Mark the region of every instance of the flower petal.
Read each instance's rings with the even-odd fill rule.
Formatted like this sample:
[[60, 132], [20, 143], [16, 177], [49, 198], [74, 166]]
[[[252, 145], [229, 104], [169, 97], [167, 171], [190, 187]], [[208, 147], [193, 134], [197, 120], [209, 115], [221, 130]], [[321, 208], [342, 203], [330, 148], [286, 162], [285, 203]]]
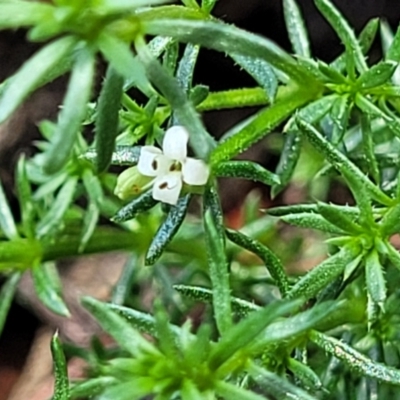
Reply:
[[182, 126], [173, 126], [166, 131], [163, 141], [163, 151], [164, 155], [168, 157], [172, 160], [175, 160], [183, 162], [186, 158], [187, 152], [187, 145], [189, 137], [188, 131]]
[[183, 180], [186, 184], [191, 185], [206, 185], [210, 172], [208, 165], [204, 161], [191, 158], [187, 158], [186, 162], [182, 166], [182, 170]]
[[181, 172], [173, 172], [157, 178], [154, 183], [152, 194], [154, 199], [168, 204], [175, 205], [178, 201], [182, 186], [183, 185]]
[[154, 176], [158, 176], [160, 172], [160, 168], [164, 167], [164, 164], [161, 160], [161, 164], [158, 160], [158, 158], [163, 156], [162, 152], [159, 148], [152, 146], [143, 146], [141, 149], [139, 158], [137, 166], [139, 171], [142, 175], [154, 177]]

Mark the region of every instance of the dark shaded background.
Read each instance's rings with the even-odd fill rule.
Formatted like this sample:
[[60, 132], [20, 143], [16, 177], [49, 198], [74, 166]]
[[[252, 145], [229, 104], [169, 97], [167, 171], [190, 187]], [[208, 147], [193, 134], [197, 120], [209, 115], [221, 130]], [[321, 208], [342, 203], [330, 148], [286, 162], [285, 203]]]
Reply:
[[[27, 102], [7, 123], [0, 126], [0, 176], [5, 185], [12, 205], [16, 206], [13, 189], [13, 172], [16, 160], [21, 152], [33, 153], [32, 140], [37, 139], [39, 135], [34, 124], [44, 118], [54, 118], [63, 95], [66, 81], [64, 77], [41, 89], [30, 98]], [[221, 0], [213, 13], [224, 20], [245, 29], [272, 39], [285, 49], [291, 51], [284, 24], [281, 0], [249, 0], [245, 1]], [[13, 383], [18, 377], [27, 356], [35, 331], [40, 324], [38, 319], [20, 305], [14, 304], [3, 335], [0, 339], [0, 400], [7, 399], [7, 394]], [[250, 86], [254, 84], [251, 78], [234, 66], [230, 60], [222, 54], [204, 50], [201, 54], [195, 75], [195, 82], [209, 85], [212, 90], [221, 90], [235, 87]], [[336, 4], [358, 32], [370, 18], [379, 16], [388, 20], [395, 30], [399, 21], [400, 7], [398, 0], [335, 0]], [[304, 14], [311, 38], [313, 56], [329, 62], [341, 52], [342, 46], [333, 31], [317, 11], [311, 0], [298, 0]], [[25, 43], [25, 31], [0, 32], [0, 82], [15, 71], [41, 45]], [[249, 110], [208, 113], [205, 117], [205, 121], [210, 130], [217, 136], [243, 118]], [[221, 183], [223, 201], [226, 212], [236, 208], [252, 187], [250, 183], [241, 183], [240, 186]], [[250, 150], [246, 157], [255, 159], [270, 168], [274, 161], [260, 146]], [[371, 52], [371, 58], [377, 60], [381, 55], [378, 41]], [[101, 80], [100, 72], [97, 79]], [[48, 323], [45, 317], [41, 317]]]

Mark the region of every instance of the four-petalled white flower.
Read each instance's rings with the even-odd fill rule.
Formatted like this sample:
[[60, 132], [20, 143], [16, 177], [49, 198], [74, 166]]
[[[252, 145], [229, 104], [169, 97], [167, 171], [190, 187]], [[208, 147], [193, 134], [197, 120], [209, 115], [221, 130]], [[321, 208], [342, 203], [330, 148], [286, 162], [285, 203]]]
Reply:
[[202, 186], [206, 184], [209, 176], [209, 168], [204, 161], [187, 157], [187, 146], [189, 135], [186, 129], [182, 126], [174, 126], [167, 130], [163, 139], [162, 150], [154, 146], [143, 146], [141, 150], [137, 166], [137, 171], [142, 175], [153, 178], [150, 184], [153, 184], [152, 195], [154, 199], [168, 204], [175, 205], [179, 198], [183, 184], [198, 186]]

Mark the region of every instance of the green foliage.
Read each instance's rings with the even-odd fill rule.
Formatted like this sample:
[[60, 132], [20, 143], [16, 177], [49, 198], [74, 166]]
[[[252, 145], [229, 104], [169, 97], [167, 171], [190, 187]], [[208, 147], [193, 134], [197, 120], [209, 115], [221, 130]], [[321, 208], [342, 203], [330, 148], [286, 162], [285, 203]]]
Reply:
[[54, 392], [53, 400], [68, 400], [71, 398], [70, 393], [68, 377], [67, 370], [67, 365], [62, 346], [57, 333], [53, 337], [51, 343], [51, 348], [54, 364], [55, 385]]
[[[394, 34], [386, 23], [381, 23], [383, 58], [372, 66], [366, 56], [377, 34], [379, 21], [371, 20], [358, 36], [330, 0], [313, 1], [344, 44], [344, 52], [329, 65], [312, 57], [306, 26], [295, 0], [283, 0], [284, 16], [294, 57], [267, 39], [222, 22], [211, 15], [217, 0], [183, 0], [181, 5], [165, 5], [161, 0], [55, 0], [51, 2], [8, 0], [0, 3], [0, 29], [27, 29], [28, 39], [45, 44], [0, 86], [0, 123], [5, 122], [35, 90], [70, 71], [68, 88], [56, 122], [43, 121], [38, 125], [43, 139], [35, 144], [39, 150], [33, 157], [20, 156], [15, 175], [19, 216], [13, 211], [0, 184], [0, 272], [5, 278], [0, 291], [0, 332], [3, 327], [22, 272], [31, 272], [37, 297], [49, 310], [66, 318], [69, 314], [55, 263], [60, 258], [124, 249], [130, 256], [108, 304], [85, 296], [81, 302], [116, 343], [107, 349], [94, 340], [92, 348], [80, 352], [89, 365], [86, 379], [69, 383], [64, 353], [57, 335], [51, 340], [55, 378], [54, 399], [141, 399], [151, 395], [156, 399], [323, 399], [399, 397], [400, 378], [399, 303], [400, 254], [393, 243], [400, 232], [400, 91], [399, 87], [400, 29]], [[296, 185], [304, 190], [302, 203], [273, 207], [260, 217], [258, 200], [251, 193], [243, 206], [243, 226], [238, 230], [226, 228], [216, 177], [248, 179], [271, 187], [272, 198]], [[203, 47], [223, 52], [253, 78], [254, 86], [217, 92], [194, 79], [197, 58]], [[217, 143], [202, 123], [201, 112], [258, 106], [257, 111], [225, 133]], [[254, 161], [233, 159], [266, 137], [280, 158], [274, 174]], [[189, 133], [188, 144], [197, 159], [170, 155], [178, 150], [163, 136], [169, 127], [182, 124]], [[331, 203], [328, 188], [347, 187], [350, 205]], [[93, 90], [99, 56], [106, 62], [106, 73], [97, 99]], [[179, 187], [179, 200], [174, 204], [161, 201], [155, 193]], [[155, 292], [158, 299], [151, 310], [141, 311], [149, 304], [140, 297], [144, 290]], [[316, 260], [306, 273], [303, 268], [305, 253]], [[202, 200], [201, 212], [189, 213], [197, 197]], [[201, 316], [189, 308], [203, 302]]]

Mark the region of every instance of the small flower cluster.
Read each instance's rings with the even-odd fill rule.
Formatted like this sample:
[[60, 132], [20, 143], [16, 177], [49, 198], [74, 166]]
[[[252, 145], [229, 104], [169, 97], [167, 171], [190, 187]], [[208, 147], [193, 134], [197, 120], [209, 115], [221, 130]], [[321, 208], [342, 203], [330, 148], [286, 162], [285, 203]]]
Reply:
[[154, 146], [143, 146], [139, 158], [137, 166], [129, 168], [122, 173], [118, 178], [115, 194], [120, 198], [125, 199], [141, 192], [152, 186], [152, 195], [154, 199], [168, 204], [175, 205], [179, 198], [184, 183], [190, 186], [202, 186], [206, 184], [210, 173], [209, 168], [204, 161], [192, 158], [187, 156], [187, 145], [189, 137], [188, 131], [182, 126], [174, 126], [167, 130], [163, 139], [162, 150]]

